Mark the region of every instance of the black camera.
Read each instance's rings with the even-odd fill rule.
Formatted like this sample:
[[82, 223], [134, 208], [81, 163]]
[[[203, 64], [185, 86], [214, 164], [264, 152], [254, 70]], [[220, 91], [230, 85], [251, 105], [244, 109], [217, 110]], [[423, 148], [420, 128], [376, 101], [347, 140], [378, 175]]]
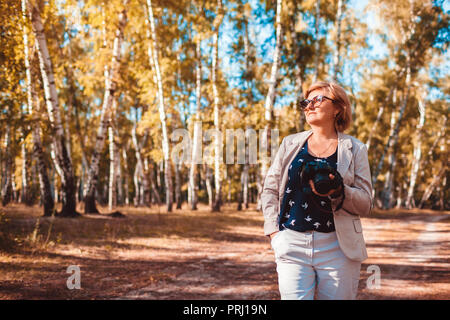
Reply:
[[[315, 161], [317, 160], [304, 163], [299, 171], [299, 180], [302, 186], [305, 193], [312, 194], [312, 191], [309, 184], [309, 180], [313, 180], [312, 181], [317, 192], [321, 194], [327, 194], [330, 190], [334, 189], [338, 189], [343, 183], [342, 179], [340, 175], [337, 170], [332, 167], [325, 161]], [[331, 173], [334, 177], [333, 179], [329, 178]]]

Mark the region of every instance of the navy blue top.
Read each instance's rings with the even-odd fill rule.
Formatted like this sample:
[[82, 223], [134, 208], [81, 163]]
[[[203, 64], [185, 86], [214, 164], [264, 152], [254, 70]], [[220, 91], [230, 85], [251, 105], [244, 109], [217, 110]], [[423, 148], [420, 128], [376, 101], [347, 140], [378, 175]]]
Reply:
[[335, 231], [334, 219], [331, 206], [331, 202], [328, 197], [323, 197], [313, 194], [308, 195], [302, 191], [305, 186], [300, 184], [299, 171], [303, 162], [316, 161], [324, 161], [337, 170], [337, 150], [330, 156], [325, 158], [321, 158], [313, 156], [308, 153], [308, 142], [306, 141], [304, 145], [291, 163], [288, 172], [288, 178], [279, 216], [279, 230], [287, 228], [297, 231], [303, 232], [312, 230], [326, 233]]

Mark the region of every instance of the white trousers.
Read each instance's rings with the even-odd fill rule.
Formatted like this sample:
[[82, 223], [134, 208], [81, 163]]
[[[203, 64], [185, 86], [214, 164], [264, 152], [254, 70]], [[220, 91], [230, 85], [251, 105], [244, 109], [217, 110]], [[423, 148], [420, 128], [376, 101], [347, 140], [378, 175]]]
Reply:
[[361, 263], [348, 259], [340, 249], [337, 237], [335, 232], [323, 233], [313, 231], [301, 232], [285, 229], [276, 234], [272, 239], [271, 244], [274, 251], [277, 268], [280, 296], [282, 300], [307, 299], [334, 300], [351, 300], [356, 298], [360, 273]]

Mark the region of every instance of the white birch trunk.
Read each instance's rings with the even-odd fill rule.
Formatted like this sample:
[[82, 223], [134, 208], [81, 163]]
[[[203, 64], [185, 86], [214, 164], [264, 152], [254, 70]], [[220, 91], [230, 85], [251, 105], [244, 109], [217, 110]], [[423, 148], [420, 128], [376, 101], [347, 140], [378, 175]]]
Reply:
[[419, 208], [423, 208], [424, 203], [428, 200], [431, 195], [436, 187], [442, 179], [447, 170], [447, 166], [444, 165], [439, 171], [433, 178], [432, 182], [427, 187], [418, 206]]
[[213, 201], [212, 180], [212, 174], [210, 166], [207, 164], [204, 165], [205, 169], [205, 181], [208, 198], [208, 204], [211, 208]]
[[[408, 99], [411, 87], [411, 78], [410, 69], [408, 65], [407, 69], [406, 80], [406, 93], [399, 111], [399, 115], [397, 120], [394, 124], [391, 119], [391, 131], [389, 135], [388, 140], [385, 146], [382, 154], [379, 161], [375, 172], [372, 180], [373, 192], [375, 192], [376, 184], [378, 177], [381, 172], [384, 162], [384, 158], [391, 153], [395, 153], [395, 149], [397, 144], [400, 125], [403, 115], [406, 109]], [[391, 161], [392, 166], [393, 161]], [[387, 152], [390, 151], [390, 153]]]
[[340, 60], [341, 38], [341, 26], [343, 17], [344, 9], [344, 0], [338, 0], [336, 18], [336, 49], [334, 53], [333, 62], [333, 78], [336, 82], [337, 81], [337, 77], [340, 72]]
[[410, 209], [415, 207], [414, 195], [414, 191], [418, 174], [419, 168], [422, 152], [421, 153], [422, 143], [422, 129], [424, 125], [425, 121], [426, 111], [426, 107], [423, 102], [419, 100], [419, 108], [420, 118], [417, 127], [416, 133], [417, 143], [414, 149], [413, 156], [413, 162], [411, 167], [410, 182], [407, 195], [406, 202], [406, 208]]
[[[145, 196], [149, 191], [149, 185], [148, 174], [144, 170], [144, 161], [142, 157], [142, 153], [141, 150], [147, 139], [147, 131], [140, 145], [138, 142], [136, 131], [136, 124], [135, 122], [132, 131], [132, 140], [135, 150], [135, 154], [137, 161], [135, 172], [134, 179], [136, 190], [135, 205], [145, 205]], [[142, 183], [138, 183], [141, 179]]]
[[85, 213], [98, 213], [95, 202], [96, 190], [98, 182], [99, 165], [101, 153], [105, 143], [107, 133], [106, 132], [108, 124], [110, 118], [109, 114], [113, 103], [115, 92], [117, 88], [116, 79], [118, 78], [120, 65], [122, 44], [124, 36], [124, 31], [127, 21], [127, 10], [128, 0], [125, 0], [123, 4], [123, 8], [119, 14], [118, 25], [115, 36], [113, 47], [113, 55], [111, 63], [111, 72], [105, 71], [106, 78], [105, 81], [105, 90], [100, 117], [100, 124], [98, 130], [94, 149], [90, 164], [88, 177], [84, 194], [85, 209]]
[[219, 95], [217, 85], [218, 59], [218, 53], [219, 31], [223, 17], [222, 8], [222, 1], [218, 0], [218, 13], [215, 22], [215, 30], [213, 38], [213, 46], [212, 69], [212, 82], [214, 101], [214, 126], [217, 133], [214, 140], [214, 178], [215, 190], [214, 201], [212, 207], [212, 211], [220, 211], [222, 200], [222, 182], [220, 166], [222, 161], [221, 157], [222, 153], [222, 136], [220, 133], [220, 120], [219, 99]]
[[316, 0], [316, 4], [315, 23], [315, 49], [314, 64], [316, 69], [315, 70], [314, 74], [313, 83], [317, 81], [318, 80], [319, 70], [320, 45], [319, 40], [319, 32], [320, 12], [320, 0]]
[[[122, 166], [122, 162], [120, 154], [120, 149], [118, 144], [116, 140], [114, 145], [115, 153], [115, 163], [117, 184], [117, 204], [118, 204], [122, 205], [124, 200], [123, 197], [123, 179]], [[119, 133], [117, 129], [117, 126], [114, 126], [114, 133], [118, 140], [119, 136]]]
[[60, 215], [71, 217], [79, 215], [76, 211], [75, 184], [72, 162], [67, 149], [65, 132], [62, 124], [55, 82], [52, 65], [45, 34], [38, 7], [30, 1], [27, 1], [27, 9], [31, 19], [32, 27], [36, 40], [36, 45], [38, 53], [47, 109], [51, 126], [53, 133], [53, 147], [55, 167], [59, 169], [62, 187], [62, 209]]
[[122, 149], [122, 154], [124, 165], [124, 173], [125, 177], [124, 186], [124, 199], [125, 205], [127, 205], [128, 206], [130, 202], [129, 197], [129, 177], [128, 160], [127, 153], [125, 148]]
[[[433, 156], [433, 153], [435, 149], [441, 142], [441, 141], [443, 137], [444, 139], [447, 126], [447, 121], [448, 119], [446, 115], [444, 115], [444, 120], [440, 130], [428, 152], [425, 158], [426, 158], [423, 164], [419, 165], [424, 168], [428, 166], [429, 163]], [[423, 169], [421, 172], [421, 176], [423, 176], [425, 172]]]
[[[281, 19], [283, 0], [277, 0], [276, 15], [276, 44], [272, 66], [270, 79], [268, 91], [265, 102], [265, 120], [266, 124], [262, 138], [261, 145], [263, 152], [266, 153], [270, 142], [270, 135], [271, 133], [273, 108], [275, 100], [275, 93], [278, 77], [279, 67], [281, 59], [282, 29]], [[266, 155], [262, 155], [261, 162], [261, 181], [258, 185], [258, 210], [261, 210], [261, 203], [260, 198], [262, 191], [262, 186], [270, 164], [270, 158]]]
[[7, 123], [4, 141], [5, 159], [4, 171], [5, 173], [4, 177], [5, 177], [2, 187], [1, 193], [2, 199], [2, 205], [4, 206], [9, 203], [10, 203], [13, 197], [12, 176], [12, 162], [10, 150], [11, 138], [10, 133], [11, 135], [10, 125]]
[[23, 203], [28, 203], [28, 185], [27, 180], [28, 176], [27, 169], [27, 161], [28, 155], [26, 147], [25, 138], [23, 135], [23, 139], [21, 147], [22, 165], [21, 171], [22, 175], [22, 179], [21, 180], [22, 184], [21, 189], [21, 194], [20, 201]]
[[114, 130], [111, 124], [108, 128], [109, 143], [110, 169], [109, 175], [108, 198], [108, 205], [110, 212], [117, 205], [116, 182], [116, 153], [114, 139]]
[[400, 109], [398, 118], [395, 124], [395, 127], [389, 144], [388, 163], [388, 174], [387, 174], [385, 186], [387, 186], [384, 191], [382, 195], [383, 199], [382, 198], [384, 208], [388, 209], [392, 207], [393, 199], [392, 187], [394, 178], [395, 168], [397, 160], [397, 155], [396, 151], [398, 143], [399, 137], [400, 124], [407, 106], [411, 86], [410, 73], [408, 70], [406, 82], [407, 84], [406, 93], [403, 102]]
[[199, 151], [199, 143], [203, 137], [200, 136], [201, 130], [201, 122], [198, 121], [199, 117], [201, 102], [201, 79], [202, 75], [201, 48], [201, 40], [198, 40], [196, 50], [197, 55], [196, 78], [196, 106], [195, 115], [193, 116], [194, 120], [193, 134], [192, 153], [191, 164], [189, 174], [189, 196], [188, 201], [191, 207], [191, 210], [197, 210], [197, 195], [198, 191], [197, 176], [197, 160], [200, 156]]
[[154, 18], [152, 4], [152, 0], [147, 0], [148, 14], [150, 25], [152, 44], [151, 42], [152, 52], [152, 57], [150, 57], [153, 61], [154, 68], [156, 73], [158, 93], [158, 106], [162, 131], [162, 146], [163, 150], [165, 171], [164, 172], [164, 176], [166, 191], [166, 203], [168, 212], [172, 211], [173, 196], [172, 185], [171, 163], [170, 160], [170, 145], [167, 131], [166, 116], [166, 110], [164, 102], [163, 83], [159, 61], [159, 51]]

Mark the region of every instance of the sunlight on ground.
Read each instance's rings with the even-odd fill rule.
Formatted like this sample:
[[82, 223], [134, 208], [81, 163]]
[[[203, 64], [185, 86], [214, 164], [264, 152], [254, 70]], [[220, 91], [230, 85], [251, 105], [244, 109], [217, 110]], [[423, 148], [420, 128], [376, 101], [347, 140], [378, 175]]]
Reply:
[[[7, 236], [11, 247], [0, 250], [0, 299], [42, 298], [83, 299], [99, 298], [112, 299], [279, 299], [276, 268], [269, 240], [263, 234], [263, 216], [253, 208], [238, 212], [231, 206], [225, 207], [222, 213], [211, 213], [208, 207], [202, 205], [197, 212], [185, 209], [167, 213], [161, 208], [119, 208], [127, 217], [122, 219], [99, 216], [85, 216], [75, 219], [59, 219], [39, 218], [40, 208], [12, 205], [2, 209], [3, 215], [0, 230], [2, 237]], [[362, 265], [359, 299], [382, 299], [450, 297], [449, 278], [449, 212], [418, 214], [397, 213], [378, 213], [372, 217], [362, 219], [369, 257]], [[70, 265], [79, 265], [82, 272], [82, 290], [72, 291], [66, 289], [67, 274], [65, 269]], [[366, 280], [370, 275], [366, 270], [369, 265], [378, 265], [381, 270], [381, 289], [371, 290], [366, 287]], [[30, 239], [33, 232], [36, 236], [33, 243]]]

